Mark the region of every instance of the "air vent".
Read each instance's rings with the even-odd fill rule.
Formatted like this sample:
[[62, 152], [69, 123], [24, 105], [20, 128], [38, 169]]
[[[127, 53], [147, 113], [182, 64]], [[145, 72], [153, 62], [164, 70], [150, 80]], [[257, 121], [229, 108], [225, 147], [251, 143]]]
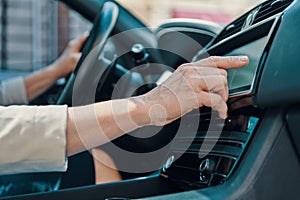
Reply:
[[257, 23], [265, 19], [283, 11], [286, 8], [294, 1], [292, 0], [271, 0], [273, 1], [268, 1], [262, 4], [260, 9], [255, 18], [253, 22], [253, 24]]
[[[212, 116], [211, 111], [206, 111], [205, 113], [201, 112], [200, 117], [200, 121], [196, 136], [192, 137], [187, 131], [183, 136], [177, 138], [170, 149], [169, 156], [170, 159], [167, 159], [166, 164], [162, 171], [162, 176], [166, 177], [170, 180], [175, 182], [184, 189], [201, 188], [220, 184], [228, 179], [237, 164], [247, 145], [255, 127], [258, 121], [257, 118], [242, 116], [231, 117], [230, 120], [227, 120], [224, 127], [224, 120], [216, 118], [212, 120], [211, 117]], [[192, 114], [186, 117], [196, 117]], [[186, 145], [190, 144], [188, 149], [185, 149]], [[219, 133], [220, 127], [224, 128]]]
[[256, 7], [239, 18], [224, 28], [222, 32], [216, 37], [212, 44], [215, 44], [232, 35], [239, 32], [244, 29], [248, 28], [250, 26], [281, 12], [290, 5], [293, 1], [294, 0], [270, 0], [272, 1], [267, 1]]
[[223, 30], [217, 37], [214, 41], [213, 43], [215, 44], [224, 39], [239, 32], [241, 30], [244, 23], [247, 17], [247, 15], [243, 15], [243, 16], [239, 18], [224, 28]]

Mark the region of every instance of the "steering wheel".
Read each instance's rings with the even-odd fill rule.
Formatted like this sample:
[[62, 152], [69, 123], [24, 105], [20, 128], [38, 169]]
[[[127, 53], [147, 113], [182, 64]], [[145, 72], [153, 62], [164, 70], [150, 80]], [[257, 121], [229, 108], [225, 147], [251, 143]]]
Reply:
[[[65, 87], [59, 97], [56, 103], [58, 105], [66, 104], [70, 106], [76, 106], [88, 104], [94, 102], [94, 94], [86, 94], [86, 88], [91, 87], [91, 84], [97, 85], [101, 76], [104, 72], [109, 66], [108, 64], [104, 63], [101, 58], [101, 54], [108, 39], [116, 24], [119, 13], [119, 10], [117, 5], [111, 2], [106, 2], [103, 6], [101, 11], [97, 16], [94, 21], [93, 26], [87, 39], [82, 49], [82, 55], [74, 70], [71, 74], [67, 82]], [[75, 99], [77, 101], [71, 101]], [[76, 91], [76, 94], [73, 92]]]

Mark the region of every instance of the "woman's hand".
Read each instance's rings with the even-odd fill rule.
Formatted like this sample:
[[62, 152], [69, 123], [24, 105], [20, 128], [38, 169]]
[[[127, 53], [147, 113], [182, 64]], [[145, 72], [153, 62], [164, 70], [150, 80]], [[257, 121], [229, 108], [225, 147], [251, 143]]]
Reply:
[[57, 77], [57, 79], [66, 76], [72, 72], [79, 60], [81, 56], [81, 52], [80, 51], [82, 47], [88, 36], [87, 32], [80, 37], [77, 38], [70, 41], [69, 42], [67, 46], [61, 56], [50, 66], [55, 73]]
[[179, 118], [183, 115], [193, 110], [203, 106], [211, 107], [218, 112], [221, 118], [227, 118], [227, 106], [226, 102], [228, 97], [227, 73], [226, 69], [233, 68], [238, 68], [247, 65], [249, 61], [247, 56], [221, 57], [217, 57], [213, 56], [193, 63], [183, 64], [163, 83], [144, 95], [137, 97], [136, 101], [142, 102], [145, 106], [149, 114], [149, 124], [156, 125], [162, 125], [167, 124]]
[[62, 55], [52, 64], [36, 72], [31, 74], [24, 79], [26, 91], [27, 99], [32, 100], [33, 99], [42, 93], [58, 79], [66, 76], [71, 73], [74, 68], [79, 60], [81, 55], [80, 50], [87, 38], [87, 34], [85, 34], [79, 38], [73, 40], [69, 42], [68, 47], [64, 51]]

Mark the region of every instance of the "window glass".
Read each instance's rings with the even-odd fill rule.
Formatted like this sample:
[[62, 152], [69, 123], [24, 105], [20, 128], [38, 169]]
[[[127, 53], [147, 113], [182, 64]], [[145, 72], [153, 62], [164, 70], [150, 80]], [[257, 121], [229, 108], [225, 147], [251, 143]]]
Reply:
[[42, 1], [30, 0], [1, 0], [0, 11], [1, 16], [0, 29], [1, 33], [0, 47], [1, 51], [0, 58], [0, 64], [1, 70], [25, 71], [26, 72], [37, 70], [53, 62], [60, 54], [69, 40], [90, 29], [91, 24], [76, 13], [68, 8], [63, 4], [53, 0]]

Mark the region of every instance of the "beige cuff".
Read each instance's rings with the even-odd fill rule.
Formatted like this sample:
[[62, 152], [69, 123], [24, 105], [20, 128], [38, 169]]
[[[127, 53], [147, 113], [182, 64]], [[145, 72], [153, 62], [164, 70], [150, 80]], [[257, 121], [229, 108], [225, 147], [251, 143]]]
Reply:
[[9, 79], [2, 82], [1, 81], [0, 88], [0, 104], [3, 105], [22, 105], [28, 104], [27, 93], [26, 95], [26, 90], [23, 77], [17, 77], [15, 78]]

